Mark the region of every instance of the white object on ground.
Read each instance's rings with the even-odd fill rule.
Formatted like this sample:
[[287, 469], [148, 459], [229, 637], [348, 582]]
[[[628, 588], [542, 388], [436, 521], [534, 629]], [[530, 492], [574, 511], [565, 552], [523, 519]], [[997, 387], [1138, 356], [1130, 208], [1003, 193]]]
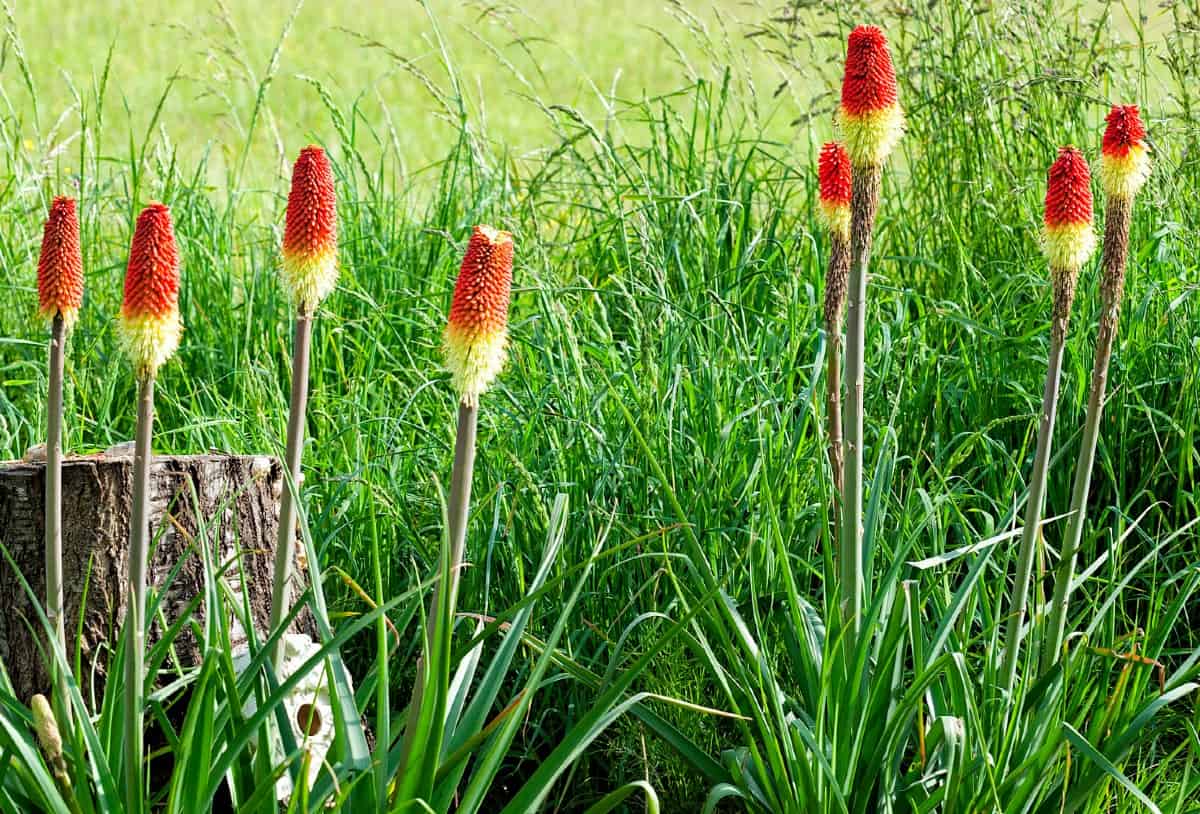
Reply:
[[[333, 715], [325, 660], [320, 660], [282, 700], [297, 745], [308, 754], [307, 784], [311, 789], [322, 769], [334, 737]], [[285, 651], [280, 680], [286, 680], [319, 650], [320, 646], [305, 634], [287, 633], [284, 637]], [[285, 772], [276, 784], [276, 797], [283, 802], [289, 800], [294, 789], [290, 772]], [[277, 729], [273, 724], [270, 728], [271, 751], [275, 760], [281, 759], [284, 753]], [[240, 675], [250, 663], [250, 653], [243, 650], [234, 656], [235, 671]], [[252, 697], [242, 710], [248, 717], [256, 710], [256, 702]]]

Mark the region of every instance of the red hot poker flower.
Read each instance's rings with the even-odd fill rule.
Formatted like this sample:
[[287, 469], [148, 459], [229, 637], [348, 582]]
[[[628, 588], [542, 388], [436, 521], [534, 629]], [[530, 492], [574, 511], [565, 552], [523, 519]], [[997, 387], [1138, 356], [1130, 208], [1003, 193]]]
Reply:
[[823, 222], [832, 235], [844, 240], [849, 238], [850, 220], [851, 182], [852, 175], [850, 158], [844, 146], [838, 142], [828, 142], [823, 146], [819, 156], [818, 169], [820, 210]]
[[1112, 106], [1106, 119], [1107, 125], [1103, 138], [1100, 171], [1102, 186], [1109, 198], [1131, 199], [1140, 189], [1148, 177], [1150, 170], [1148, 151], [1144, 141], [1146, 132], [1136, 105]]
[[510, 303], [514, 247], [511, 233], [480, 225], [474, 228], [456, 283], [447, 326], [444, 335], [445, 361], [463, 403], [473, 405], [503, 367], [506, 352], [508, 309]]
[[848, 114], [859, 115], [882, 110], [897, 104], [898, 96], [894, 70], [885, 35], [877, 26], [858, 26], [849, 35], [841, 99], [842, 107]]
[[1044, 235], [1045, 251], [1052, 271], [1077, 271], [1092, 253], [1096, 240], [1092, 230], [1093, 204], [1088, 163], [1081, 152], [1072, 146], [1060, 148], [1058, 157], [1049, 170], [1044, 217]]
[[120, 329], [128, 354], [139, 376], [153, 375], [178, 347], [182, 326], [178, 310], [179, 270], [180, 262], [169, 208], [162, 203], [152, 203], [143, 210], [137, 221], [129, 255], [120, 320]]
[[83, 279], [78, 217], [75, 199], [57, 196], [53, 201], [45, 224], [38, 267], [39, 312], [48, 319], [53, 319], [56, 314], [61, 314], [68, 328], [76, 319], [83, 297]]
[[282, 249], [282, 265], [283, 277], [296, 302], [312, 309], [334, 289], [338, 277], [336, 200], [332, 169], [323, 148], [311, 145], [304, 148], [295, 162], [287, 208], [285, 230]]
[[1123, 157], [1136, 147], [1141, 146], [1146, 134], [1144, 126], [1140, 119], [1138, 106], [1134, 105], [1116, 106], [1112, 107], [1106, 118], [1107, 125], [1103, 140], [1103, 154], [1117, 157]]
[[882, 164], [902, 135], [905, 120], [899, 104], [895, 72], [885, 36], [879, 28], [872, 26], [858, 26], [849, 35], [841, 98], [840, 121], [849, 154], [855, 166], [876, 166]]

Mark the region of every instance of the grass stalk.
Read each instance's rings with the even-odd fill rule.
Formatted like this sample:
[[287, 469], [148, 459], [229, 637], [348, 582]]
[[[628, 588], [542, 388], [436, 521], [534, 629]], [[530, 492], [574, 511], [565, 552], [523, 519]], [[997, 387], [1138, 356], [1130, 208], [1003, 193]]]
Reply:
[[1054, 298], [1048, 366], [1045, 381], [1038, 438], [1019, 552], [1017, 569], [1008, 617], [1002, 671], [1004, 692], [1010, 695], [1015, 681], [1023, 625], [1027, 610], [1032, 570], [1040, 534], [1040, 530], [1059, 394], [1062, 362], [1071, 309], [1074, 297], [1077, 271], [1056, 268], [1053, 272]]
[[[288, 478], [281, 496], [275, 559], [270, 624], [271, 632], [277, 628], [290, 609], [291, 602], [290, 590], [293, 577], [294, 545], [296, 534], [307, 399], [313, 313], [302, 301], [296, 315], [294, 330], [291, 395], [285, 453], [285, 464]], [[281, 636], [277, 641], [271, 658], [277, 670], [284, 660], [285, 640]]]
[[1107, 206], [1102, 261], [1101, 300], [1102, 304], [1089, 397], [1082, 440], [1076, 464], [1068, 529], [1062, 545], [1042, 654], [1040, 668], [1043, 673], [1057, 662], [1063, 644], [1070, 587], [1075, 571], [1076, 560], [1086, 516], [1086, 507], [1107, 386], [1108, 370], [1117, 331], [1125, 280], [1132, 206], [1132, 198], [1109, 198]]
[[149, 532], [149, 481], [154, 412], [153, 407], [155, 379], [154, 374], [142, 374], [138, 380], [138, 401], [134, 459], [134, 467], [129, 562], [130, 595], [126, 613], [125, 694], [125, 778], [127, 809], [131, 814], [142, 811], [144, 671], [145, 622]]
[[[385, 751], [391, 748], [390, 672], [389, 667], [388, 617], [382, 613], [376, 624], [376, 701], [375, 737]], [[375, 594], [380, 605], [387, 603], [383, 580], [382, 555], [376, 519], [373, 514], [370, 523], [372, 560]], [[386, 765], [382, 761], [375, 767], [376, 801], [386, 801], [389, 778]]]
[[844, 439], [842, 448], [845, 470], [842, 494], [842, 523], [839, 559], [839, 569], [842, 613], [851, 647], [859, 625], [863, 603], [863, 452], [866, 290], [873, 229], [880, 198], [881, 165], [867, 165], [854, 168], [851, 205], [851, 260], [849, 269], [846, 350], [847, 399], [844, 405]]
[[[57, 647], [66, 655], [62, 560], [62, 463], [63, 383], [66, 331], [65, 319], [60, 310], [52, 320], [49, 353], [45, 487], [45, 532], [46, 612], [48, 620], [53, 629]], [[50, 667], [54, 680], [57, 699], [64, 713], [69, 716], [70, 708], [64, 675], [56, 659], [51, 659]]]

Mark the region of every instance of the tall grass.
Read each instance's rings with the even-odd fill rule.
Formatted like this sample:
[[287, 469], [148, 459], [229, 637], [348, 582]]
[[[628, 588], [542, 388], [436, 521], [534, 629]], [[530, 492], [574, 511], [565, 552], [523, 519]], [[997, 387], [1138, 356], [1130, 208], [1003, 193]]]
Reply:
[[[1196, 719], [1185, 690], [1196, 677], [1194, 606], [1200, 382], [1195, 95], [1200, 8], [1176, 2], [1166, 37], [1116, 47], [1110, 22], [1125, 15], [1118, 5], [1071, 15], [1050, 4], [1020, 2], [993, 11], [939, 3], [881, 19], [893, 46], [910, 129], [884, 182], [867, 318], [866, 543], [878, 568], [866, 574], [869, 626], [850, 662], [841, 662], [823, 579], [832, 572], [821, 400], [820, 286], [828, 247], [816, 224], [815, 148], [829, 137], [830, 87], [799, 77], [827, 71], [850, 23], [835, 10], [753, 14], [751, 28], [706, 29], [685, 15], [664, 40], [694, 39], [677, 94], [629, 99], [599, 89], [601, 117], [544, 95], [529, 53], [510, 46], [498, 9], [475, 29], [500, 71], [522, 75], [529, 94], [509, 99], [553, 132], [542, 149], [519, 155], [488, 139], [483, 93], [457, 73], [451, 45], [416, 64], [374, 47], [361, 54], [432, 88], [432, 104], [460, 125], [441, 162], [409, 172], [388, 131], [416, 115], [390, 110], [392, 124], [364, 116], [353, 99], [313, 78], [312, 91], [330, 113], [324, 141], [338, 175], [345, 274], [314, 334], [306, 459], [306, 527], [327, 595], [331, 642], [344, 649], [370, 723], [380, 719], [377, 699], [390, 699], [393, 725], [412, 685], [421, 640], [418, 589], [440, 569], [442, 508], [433, 473], [449, 471], [455, 401], [437, 365], [440, 331], [462, 237], [476, 221], [513, 231], [521, 248], [514, 288], [512, 359], [479, 421], [490, 442], [479, 454], [461, 608], [484, 619], [479, 639], [462, 622], [453, 653], [516, 651], [484, 722], [522, 700], [499, 765], [512, 785], [488, 789], [498, 801], [530, 777], [530, 802], [547, 786], [537, 767], [551, 755], [576, 761], [548, 791], [559, 810], [584, 810], [615, 788], [648, 779], [667, 810], [695, 810], [707, 799], [794, 810], [902, 808], [1049, 810], [1137, 810], [1140, 805], [1096, 752], [1166, 811], [1189, 812], [1198, 789]], [[289, 299], [272, 281], [286, 179], [266, 191], [206, 189], [207, 163], [178, 160], [164, 119], [128, 139], [101, 126], [114, 97], [102, 68], [58, 130], [8, 115], [0, 132], [5, 152], [0, 263], [29, 269], [39, 217], [67, 164], [77, 170], [89, 292], [67, 367], [67, 449], [97, 449], [132, 436], [131, 393], [106, 319], [116, 308], [120, 256], [137, 202], [158, 196], [172, 206], [186, 266], [181, 304], [189, 334], [156, 400], [160, 452], [277, 450], [286, 418]], [[1036, 238], [1044, 168], [1059, 140], [1096, 148], [1102, 115], [1111, 101], [1143, 103], [1158, 168], [1133, 215], [1125, 323], [1117, 341], [1067, 634], [1075, 660], [1043, 683], [1021, 676], [1012, 708], [980, 700], [996, 681], [1013, 546], [1036, 431], [1049, 296]], [[8, 275], [0, 301], [0, 450], [15, 457], [41, 438], [44, 337], [28, 310], [27, 275]], [[1048, 486], [1048, 506], [1066, 507], [1089, 373], [1097, 298], [1079, 296], [1064, 364], [1057, 453]], [[216, 646], [194, 682], [228, 744], [249, 742], [254, 725], [236, 720], [244, 697], [277, 693], [265, 671], [233, 690]], [[30, 771], [5, 773], [4, 794], [52, 799], [20, 706], [7, 702], [4, 746]], [[778, 54], [782, 91], [750, 83], [740, 66], [745, 47]], [[105, 790], [104, 745], [70, 751], [76, 785]], [[220, 765], [248, 805], [255, 767], [231, 751]], [[629, 719], [577, 751], [568, 732], [589, 732], [625, 703]], [[631, 693], [646, 691], [744, 716], [718, 717]], [[281, 70], [303, 71], [303, 49], [285, 40]], [[1045, 525], [1050, 571], [1063, 521]], [[498, 637], [519, 614], [526, 625], [518, 641]], [[1095, 264], [1082, 270], [1080, 292], [1096, 290]], [[383, 650], [390, 692], [375, 693]], [[248, 124], [251, 109], [231, 101], [229, 115]], [[385, 614], [400, 635], [378, 635]], [[76, 743], [94, 742], [83, 722]]]

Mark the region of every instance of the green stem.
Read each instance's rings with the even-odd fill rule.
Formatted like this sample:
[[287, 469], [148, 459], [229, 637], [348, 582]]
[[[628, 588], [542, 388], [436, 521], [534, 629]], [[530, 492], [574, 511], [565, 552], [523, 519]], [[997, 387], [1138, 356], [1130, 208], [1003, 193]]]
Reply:
[[[476, 446], [478, 405], [460, 403], [450, 495], [447, 510], [449, 538], [450, 542], [449, 605], [452, 614], [455, 607], [462, 563], [464, 559], [467, 521], [468, 517]], [[432, 608], [436, 608], [440, 586], [435, 586]], [[435, 626], [444, 620], [434, 619]]]
[[1044, 504], [1049, 460], [1051, 455], [1064, 348], [1077, 271], [1053, 270], [1055, 293], [1050, 346], [1038, 438], [1025, 515], [1017, 569], [1009, 613], [1002, 670], [1005, 694], [1011, 694], [1014, 685], [1034, 560], [1040, 538], [1040, 528]]
[[[302, 302], [294, 326], [293, 360], [290, 404], [285, 455], [287, 478], [281, 497], [274, 566], [272, 600], [269, 632], [275, 632], [291, 608], [291, 583], [293, 578], [294, 548], [296, 535], [308, 388], [309, 363], [311, 346], [312, 314]], [[272, 654], [272, 662], [277, 670], [284, 660], [285, 642], [281, 635]]]
[[[447, 538], [450, 549], [442, 555], [448, 555], [447, 581], [435, 584], [428, 618], [424, 657], [425, 665], [418, 664], [417, 674], [410, 703], [400, 766], [405, 767], [420, 735], [415, 730], [422, 704], [427, 696], [425, 678], [435, 642], [441, 637], [448, 637], [453, 625], [461, 567], [464, 558], [466, 532], [474, 464], [477, 428], [477, 405], [460, 402], [450, 493], [447, 506]], [[444, 603], [447, 610], [444, 619], [440, 610]], [[441, 692], [432, 694], [443, 699], [445, 694]], [[434, 748], [428, 743], [422, 743], [423, 748]], [[440, 740], [435, 747], [441, 749]]]
[[1097, 335], [1095, 356], [1084, 430], [1075, 470], [1069, 526], [1062, 546], [1040, 666], [1043, 673], [1051, 668], [1059, 659], [1064, 637], [1070, 585], [1074, 578], [1076, 560], [1086, 515], [1086, 507], [1107, 386], [1108, 370], [1117, 330], [1125, 276], [1131, 215], [1131, 201], [1127, 199], [1110, 199], [1107, 209], [1103, 252], [1102, 311]]
[[155, 377], [151, 374], [143, 374], [138, 381], [138, 402], [135, 444], [131, 528], [128, 568], [131, 591], [126, 611], [125, 708], [125, 781], [128, 813], [135, 814], [142, 810], [143, 766], [144, 647], [149, 530], [149, 483]]
[[[62, 468], [63, 378], [65, 351], [65, 321], [61, 312], [56, 314], [52, 322], [49, 356], [45, 486], [45, 536], [46, 612], [48, 621], [54, 632], [56, 646], [62, 653], [65, 665], [67, 657], [64, 610], [62, 556]], [[71, 707], [68, 699], [65, 671], [60, 669], [57, 659], [51, 658], [50, 667], [56, 689], [57, 700], [69, 721]]]
[[851, 206], [851, 262], [848, 285], [846, 357], [847, 397], [843, 408], [845, 477], [842, 494], [842, 523], [839, 560], [840, 602], [848, 652], [853, 652], [863, 609], [863, 458], [866, 294], [873, 228], [880, 197], [881, 166], [854, 167]]

